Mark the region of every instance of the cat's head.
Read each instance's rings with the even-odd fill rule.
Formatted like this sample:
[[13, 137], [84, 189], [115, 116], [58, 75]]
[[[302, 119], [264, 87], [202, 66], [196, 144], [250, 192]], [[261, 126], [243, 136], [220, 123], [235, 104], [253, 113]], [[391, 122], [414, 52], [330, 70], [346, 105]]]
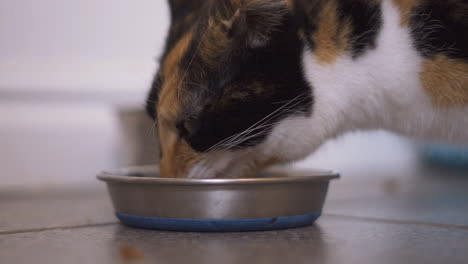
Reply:
[[310, 150], [302, 146], [300, 123], [311, 114], [313, 103], [311, 91], [302, 74], [301, 55], [304, 47], [300, 38], [298, 23], [294, 18], [286, 0], [170, 0], [172, 20], [165, 51], [147, 103], [147, 109], [157, 122], [162, 157], [160, 166], [162, 177], [242, 177], [267, 166], [304, 157]]

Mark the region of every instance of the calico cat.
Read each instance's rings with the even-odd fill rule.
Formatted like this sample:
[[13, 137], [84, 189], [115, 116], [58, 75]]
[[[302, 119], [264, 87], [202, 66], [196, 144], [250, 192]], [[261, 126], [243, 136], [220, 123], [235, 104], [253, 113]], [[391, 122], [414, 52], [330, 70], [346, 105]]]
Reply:
[[147, 111], [157, 122], [162, 156], [160, 167], [162, 177], [243, 177], [267, 166], [299, 160], [307, 156], [327, 140], [352, 130], [385, 129], [413, 137], [457, 143], [468, 143], [468, 0], [169, 0], [172, 21], [164, 53], [147, 102]]

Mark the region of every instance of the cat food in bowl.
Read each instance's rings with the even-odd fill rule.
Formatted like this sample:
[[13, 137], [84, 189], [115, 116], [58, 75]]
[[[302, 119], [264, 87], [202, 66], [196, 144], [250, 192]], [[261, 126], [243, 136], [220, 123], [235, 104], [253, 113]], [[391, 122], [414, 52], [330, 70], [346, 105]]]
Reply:
[[255, 178], [229, 179], [200, 179], [162, 178], [158, 177], [158, 168], [154, 166], [145, 166], [100, 173], [97, 178], [107, 183], [108, 189], [118, 218], [122, 223], [134, 227], [161, 230], [184, 231], [254, 231], [280, 229], [310, 225], [320, 216], [328, 189], [329, 181], [339, 177], [338, 173], [330, 171], [311, 170], [273, 169], [263, 173]]

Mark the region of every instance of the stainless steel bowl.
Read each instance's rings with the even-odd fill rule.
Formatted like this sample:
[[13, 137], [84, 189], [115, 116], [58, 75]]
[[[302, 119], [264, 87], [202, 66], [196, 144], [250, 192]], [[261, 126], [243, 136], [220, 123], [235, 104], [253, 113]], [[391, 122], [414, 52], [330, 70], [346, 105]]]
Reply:
[[[274, 221], [291, 217], [304, 216], [313, 214], [318, 217], [322, 209], [330, 180], [338, 178], [338, 173], [331, 171], [310, 170], [272, 169], [254, 178], [232, 179], [192, 179], [158, 178], [158, 168], [145, 166], [101, 173], [97, 178], [106, 182], [117, 215], [122, 222], [134, 226], [161, 229], [199, 231], [211, 231], [210, 229], [183, 227], [184, 223], [190, 225], [190, 221], [207, 221], [218, 226], [217, 232], [225, 230], [219, 226], [219, 222], [259, 219]], [[147, 224], [156, 219], [169, 221], [181, 220], [176, 227], [158, 226]], [[250, 230], [276, 229], [274, 228], [246, 228]], [[243, 231], [242, 227], [233, 230]], [[141, 220], [146, 221], [146, 225], [142, 224]]]

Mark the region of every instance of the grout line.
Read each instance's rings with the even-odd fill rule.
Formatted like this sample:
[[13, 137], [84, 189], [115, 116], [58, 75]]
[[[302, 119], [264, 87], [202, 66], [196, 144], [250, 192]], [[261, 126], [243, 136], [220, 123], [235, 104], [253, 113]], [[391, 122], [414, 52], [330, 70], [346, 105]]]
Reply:
[[[369, 217], [365, 217], [345, 215], [326, 213], [322, 215], [325, 216], [345, 218], [356, 220], [359, 220], [375, 222], [380, 222], [393, 224], [408, 225], [413, 225], [439, 228], [468, 230], [468, 226], [441, 224], [430, 223], [415, 221], [408, 221], [402, 220], [388, 219]], [[117, 222], [108, 222], [106, 223], [88, 224], [68, 226], [61, 226], [41, 228], [23, 229], [14, 230], [6, 231], [0, 231], [0, 235], [6, 235], [27, 233], [40, 232], [56, 230], [72, 229], [76, 229], [92, 227], [110, 226], [120, 224]]]
[[26, 233], [39, 232], [55, 230], [70, 229], [77, 229], [81, 228], [94, 227], [109, 226], [118, 224], [118, 222], [109, 222], [107, 223], [87, 224], [80, 225], [64, 226], [49, 227], [43, 228], [20, 229], [16, 230], [4, 231], [0, 231], [0, 235], [6, 235], [17, 234]]
[[450, 229], [457, 229], [468, 230], [468, 226], [456, 225], [445, 224], [441, 224], [422, 222], [409, 220], [409, 221], [404, 220], [388, 219], [369, 217], [352, 216], [348, 215], [332, 214], [328, 213], [324, 213], [323, 216], [339, 217], [344, 218], [367, 221], [380, 222], [395, 224], [409, 225], [413, 225], [429, 227], [443, 228]]

